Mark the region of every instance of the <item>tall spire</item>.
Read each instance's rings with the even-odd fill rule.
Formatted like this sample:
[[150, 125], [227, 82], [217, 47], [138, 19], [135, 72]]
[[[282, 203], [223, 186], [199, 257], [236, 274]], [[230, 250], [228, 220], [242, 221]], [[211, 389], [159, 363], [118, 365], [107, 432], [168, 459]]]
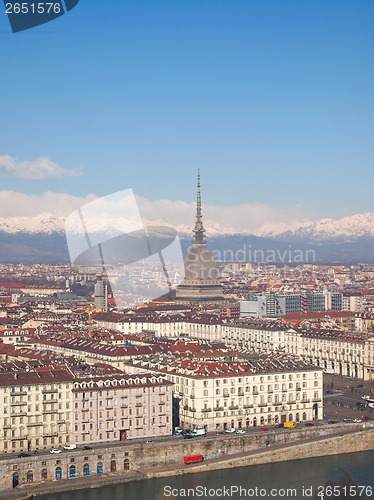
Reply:
[[200, 244], [204, 244], [206, 243], [204, 235], [205, 231], [202, 221], [201, 203], [200, 184], [200, 172], [198, 169], [197, 195], [197, 203], [196, 220], [194, 229], [193, 233], [194, 235], [194, 239], [193, 243]]

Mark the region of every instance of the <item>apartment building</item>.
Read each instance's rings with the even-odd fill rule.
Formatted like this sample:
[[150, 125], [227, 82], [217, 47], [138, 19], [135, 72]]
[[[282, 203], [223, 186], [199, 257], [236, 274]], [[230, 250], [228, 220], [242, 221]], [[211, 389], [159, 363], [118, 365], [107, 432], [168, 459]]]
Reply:
[[[248, 318], [244, 319], [222, 320], [216, 316], [202, 315], [194, 318], [182, 317], [174, 318], [165, 316], [156, 318], [139, 317], [127, 318], [111, 324], [112, 329], [125, 333], [140, 333], [144, 331], [151, 332], [160, 337], [194, 339], [212, 342], [223, 342], [230, 347], [251, 350], [257, 353], [274, 353], [280, 351], [285, 353], [299, 355], [319, 366], [323, 367], [327, 364], [328, 369], [333, 369], [335, 373], [350, 376], [357, 376], [366, 380], [374, 380], [374, 334], [370, 332], [361, 332], [338, 330], [334, 327], [292, 326], [285, 321], [275, 320], [263, 320]], [[352, 323], [355, 319], [353, 314], [347, 312], [339, 319], [350, 322], [346, 326], [352, 328]], [[305, 343], [308, 336], [312, 336], [315, 340], [313, 347], [314, 351], [307, 351]], [[341, 347], [341, 351], [335, 348], [337, 339], [344, 339], [344, 343]], [[357, 349], [357, 338], [360, 338], [360, 349]], [[323, 347], [324, 343], [329, 346], [328, 350]], [[357, 356], [354, 355], [355, 351], [361, 353]]]
[[326, 290], [321, 292], [287, 293], [278, 293], [273, 291], [267, 292], [261, 295], [255, 295], [249, 299], [241, 300], [240, 307], [241, 317], [246, 317], [261, 318], [265, 317], [272, 318], [279, 317], [291, 313], [310, 313], [324, 311], [343, 311], [343, 297], [342, 293]]
[[69, 443], [72, 429], [71, 416], [71, 392], [73, 388], [74, 375], [67, 369], [51, 370], [39, 369], [30, 371], [4, 372], [0, 374], [0, 453], [7, 453], [46, 449], [56, 446], [61, 446]]
[[72, 442], [79, 444], [77, 445], [118, 441], [123, 441], [134, 438], [163, 436], [172, 434], [172, 382], [165, 380], [165, 376], [158, 376], [147, 374], [130, 376], [123, 374], [96, 378], [86, 378], [75, 381], [72, 391], [73, 415]]
[[170, 356], [157, 356], [153, 359], [138, 361], [131, 369], [140, 371], [146, 369], [158, 373], [167, 374], [167, 379], [174, 383], [174, 405], [177, 418], [175, 423], [185, 428], [203, 427], [208, 431], [217, 431], [232, 428], [244, 428], [261, 425], [269, 425], [287, 421], [308, 421], [323, 418], [323, 394], [322, 369], [313, 366], [305, 361], [284, 355], [263, 355], [247, 360], [243, 359], [232, 361], [214, 360], [199, 360], [187, 358], [174, 358]]

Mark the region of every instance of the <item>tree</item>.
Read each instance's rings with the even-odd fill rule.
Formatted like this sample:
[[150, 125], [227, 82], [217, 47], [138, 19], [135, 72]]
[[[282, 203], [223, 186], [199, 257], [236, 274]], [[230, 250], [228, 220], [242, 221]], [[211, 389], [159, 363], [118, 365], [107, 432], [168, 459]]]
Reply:
[[361, 491], [362, 488], [358, 488], [358, 484], [357, 480], [352, 477], [350, 471], [346, 470], [343, 474], [341, 480], [339, 481], [334, 478], [331, 478], [326, 481], [323, 488], [324, 496], [316, 497], [325, 500], [362, 500], [367, 499], [367, 494], [366, 496], [365, 490]]

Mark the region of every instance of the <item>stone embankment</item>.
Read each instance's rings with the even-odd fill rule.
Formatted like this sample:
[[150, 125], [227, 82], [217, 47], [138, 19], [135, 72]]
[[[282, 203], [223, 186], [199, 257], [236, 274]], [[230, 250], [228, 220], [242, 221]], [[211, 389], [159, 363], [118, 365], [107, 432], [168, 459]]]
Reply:
[[[62, 453], [58, 455], [42, 454], [27, 458], [9, 457], [0, 459], [0, 499], [16, 499], [27, 498], [45, 493], [96, 487], [109, 484], [189, 473], [301, 459], [370, 450], [374, 450], [374, 422], [358, 424], [321, 425], [311, 428], [302, 428], [283, 430], [275, 429], [265, 432], [256, 431], [241, 435], [215, 435], [187, 440], [175, 437], [149, 443], [145, 442], [128, 442], [105, 447], [96, 447], [91, 450], [78, 450]], [[183, 456], [201, 453], [204, 457], [204, 463], [186, 466], [183, 462]], [[20, 485], [12, 490], [13, 475], [18, 475]], [[42, 480], [43, 474], [47, 478]]]

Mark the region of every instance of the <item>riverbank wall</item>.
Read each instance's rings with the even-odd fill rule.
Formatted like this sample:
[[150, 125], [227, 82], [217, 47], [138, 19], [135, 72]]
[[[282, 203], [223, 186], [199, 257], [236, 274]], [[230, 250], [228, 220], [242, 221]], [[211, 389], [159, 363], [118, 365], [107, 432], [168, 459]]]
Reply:
[[[89, 450], [77, 450], [56, 455], [44, 455], [22, 458], [10, 457], [0, 463], [0, 499], [21, 499], [45, 493], [95, 487], [108, 484], [213, 470], [301, 459], [370, 450], [374, 450], [374, 423], [362, 424], [324, 426], [311, 429], [297, 429], [230, 436], [226, 435], [188, 440], [177, 438], [151, 443], [133, 443]], [[183, 456], [201, 453], [205, 459], [203, 463], [190, 466], [184, 466]], [[11, 488], [14, 474], [18, 475], [20, 482], [16, 489]], [[28, 473], [33, 472], [32, 481], [28, 481]], [[74, 476], [69, 475], [74, 470]], [[48, 476], [42, 479], [43, 474]], [[60, 474], [57, 479], [56, 472]]]

